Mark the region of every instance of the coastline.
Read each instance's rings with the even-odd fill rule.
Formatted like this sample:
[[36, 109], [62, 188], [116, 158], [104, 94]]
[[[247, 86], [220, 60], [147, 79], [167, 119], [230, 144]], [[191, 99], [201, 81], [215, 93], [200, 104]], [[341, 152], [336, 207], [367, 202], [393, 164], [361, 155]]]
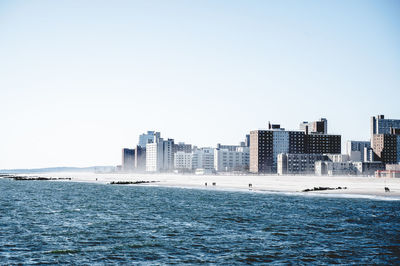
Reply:
[[[31, 177], [56, 178], [61, 179], [55, 181], [72, 182], [83, 182], [103, 184], [108, 184], [112, 182], [126, 182], [149, 181], [149, 183], [137, 184], [129, 184], [126, 186], [155, 186], [200, 189], [208, 189], [234, 191], [250, 191], [258, 193], [278, 193], [315, 196], [332, 196], [358, 198], [372, 198], [377, 197], [384, 199], [400, 200], [400, 178], [383, 178], [369, 177], [347, 176], [288, 176], [266, 175], [197, 175], [134, 173], [127, 174], [69, 173], [59, 172], [61, 173], [27, 174], [21, 174], [21, 176]], [[327, 190], [303, 192], [306, 189], [312, 189], [316, 187], [336, 188], [332, 190]], [[390, 192], [385, 192], [385, 187], [389, 187]]]

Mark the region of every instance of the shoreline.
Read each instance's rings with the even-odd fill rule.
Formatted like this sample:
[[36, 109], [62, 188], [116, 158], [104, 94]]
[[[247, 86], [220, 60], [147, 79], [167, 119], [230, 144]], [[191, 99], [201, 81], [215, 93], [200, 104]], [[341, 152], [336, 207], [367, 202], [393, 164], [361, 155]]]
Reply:
[[[361, 198], [372, 198], [377, 197], [390, 200], [400, 200], [400, 178], [388, 178], [345, 176], [287, 176], [265, 175], [192, 175], [170, 174], [152, 174], [148, 173], [142, 174], [116, 174], [82, 173], [63, 173], [59, 173], [31, 174], [10, 174], [16, 176], [48, 178], [52, 181], [73, 182], [84, 182], [102, 184], [108, 184], [112, 182], [147, 182], [140, 184], [120, 184], [127, 186], [149, 186], [170, 187], [213, 190], [240, 191], [247, 191], [259, 193], [276, 193], [317, 196], [331, 196]], [[302, 192], [303, 190], [316, 188], [320, 187], [325, 188], [333, 188], [333, 190], [327, 190]], [[385, 187], [389, 187], [390, 192], [385, 192]]]

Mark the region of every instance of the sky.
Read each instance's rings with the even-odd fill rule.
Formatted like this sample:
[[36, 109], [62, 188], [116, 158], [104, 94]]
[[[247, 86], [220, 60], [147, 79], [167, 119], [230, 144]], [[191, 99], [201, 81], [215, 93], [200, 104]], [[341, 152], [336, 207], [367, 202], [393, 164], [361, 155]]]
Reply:
[[269, 121], [280, 124], [287, 129], [298, 129], [299, 122], [317, 120], [322, 117], [328, 118], [328, 132], [342, 135], [343, 148], [346, 140], [368, 140], [370, 136], [370, 117], [379, 114], [400, 119], [400, 2], [384, 0], [320, 1], [222, 1], [40, 1], [0, 1], [0, 169], [69, 166], [117, 165], [121, 163], [121, 148], [132, 148], [138, 143], [138, 135], [148, 130], [160, 131], [162, 137], [199, 146], [214, 146], [218, 143], [237, 144], [252, 130], [266, 128]]

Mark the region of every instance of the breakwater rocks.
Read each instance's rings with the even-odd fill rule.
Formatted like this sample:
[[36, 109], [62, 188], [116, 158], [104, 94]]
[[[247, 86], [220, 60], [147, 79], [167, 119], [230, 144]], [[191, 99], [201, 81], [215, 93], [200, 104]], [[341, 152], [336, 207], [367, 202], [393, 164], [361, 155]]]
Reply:
[[160, 181], [113, 181], [109, 183], [112, 185], [133, 185], [131, 184], [135, 185], [142, 184], [155, 183]]
[[71, 178], [52, 178], [48, 177], [30, 176], [24, 176], [8, 175], [2, 174], [4, 175], [0, 175], [1, 178], [5, 178], [12, 179], [18, 181], [46, 181], [63, 180], [71, 180]]
[[333, 190], [347, 189], [347, 187], [340, 187], [340, 186], [335, 188], [327, 187], [316, 187], [309, 189], [302, 190], [302, 192], [307, 192], [318, 191]]

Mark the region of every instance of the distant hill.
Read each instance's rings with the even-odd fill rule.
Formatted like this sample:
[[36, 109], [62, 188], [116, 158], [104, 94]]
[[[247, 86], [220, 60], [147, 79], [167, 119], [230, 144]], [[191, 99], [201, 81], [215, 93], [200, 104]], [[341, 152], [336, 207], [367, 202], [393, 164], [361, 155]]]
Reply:
[[12, 174], [19, 173], [39, 173], [60, 172], [109, 172], [114, 171], [115, 167], [113, 166], [94, 166], [90, 167], [82, 167], [84, 168], [76, 167], [55, 167], [47, 168], [25, 169], [0, 169], [0, 173], [14, 173]]

